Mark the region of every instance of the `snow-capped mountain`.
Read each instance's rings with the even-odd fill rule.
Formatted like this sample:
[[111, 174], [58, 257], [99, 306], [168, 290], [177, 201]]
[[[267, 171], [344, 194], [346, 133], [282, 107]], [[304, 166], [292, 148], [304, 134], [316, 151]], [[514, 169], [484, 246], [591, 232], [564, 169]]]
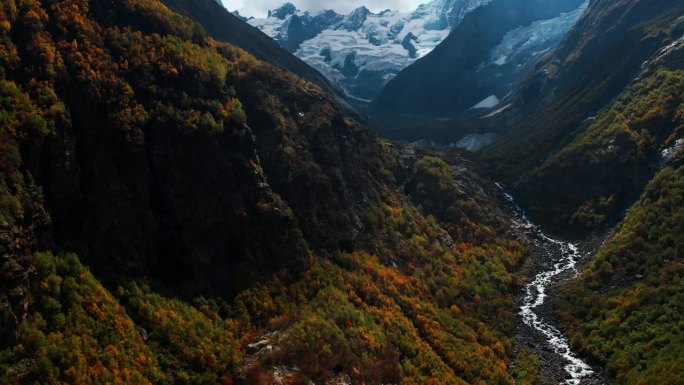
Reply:
[[388, 10], [375, 14], [365, 7], [361, 7], [346, 15], [341, 15], [331, 10], [322, 11], [315, 14], [299, 10], [290, 2], [277, 9], [270, 11], [267, 18], [251, 18], [248, 22], [276, 40], [280, 45], [313, 66], [328, 78], [341, 86], [350, 96], [365, 100], [373, 100], [387, 82], [402, 70], [431, 51], [448, 36], [449, 32], [458, 25], [469, 12], [492, 0], [434, 0], [409, 13]]

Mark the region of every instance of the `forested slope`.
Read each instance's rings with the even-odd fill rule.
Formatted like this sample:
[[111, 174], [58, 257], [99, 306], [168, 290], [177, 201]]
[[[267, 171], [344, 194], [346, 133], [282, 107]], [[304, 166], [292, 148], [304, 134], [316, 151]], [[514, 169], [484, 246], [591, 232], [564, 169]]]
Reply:
[[603, 230], [620, 220], [623, 212], [636, 200], [655, 173], [662, 160], [662, 153], [684, 136], [684, 71], [661, 69], [640, 79], [621, 93], [617, 100], [604, 110], [573, 140], [538, 167], [522, 177], [516, 187], [523, 203], [533, 215], [555, 230], [564, 229], [580, 234]]
[[615, 378], [615, 384], [684, 384], [682, 360], [684, 342], [682, 336], [683, 323], [681, 309], [684, 304], [682, 289], [684, 285], [684, 168], [680, 162], [667, 166], [650, 182], [643, 196], [630, 210], [625, 219], [602, 247], [589, 268], [582, 276], [565, 288], [562, 299], [561, 314], [566, 327], [571, 333], [571, 341], [588, 355], [605, 364], [609, 375]]

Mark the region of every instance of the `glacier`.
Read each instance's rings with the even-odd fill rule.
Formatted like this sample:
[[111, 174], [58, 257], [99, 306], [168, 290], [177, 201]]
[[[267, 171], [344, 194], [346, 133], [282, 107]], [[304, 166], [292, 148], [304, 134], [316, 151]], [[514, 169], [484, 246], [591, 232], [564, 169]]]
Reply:
[[538, 56], [546, 52], [554, 46], [576, 23], [589, 5], [589, 0], [587, 0], [577, 9], [571, 12], [564, 13], [555, 18], [537, 21], [527, 26], [522, 26], [508, 32], [504, 37], [501, 43], [492, 49], [490, 53], [491, 63], [502, 66], [512, 61], [516, 55], [527, 55]]

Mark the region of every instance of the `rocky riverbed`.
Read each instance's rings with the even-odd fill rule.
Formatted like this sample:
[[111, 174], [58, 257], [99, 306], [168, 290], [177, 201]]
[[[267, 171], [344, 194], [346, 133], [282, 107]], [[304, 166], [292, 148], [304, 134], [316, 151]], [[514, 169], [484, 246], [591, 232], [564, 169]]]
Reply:
[[539, 357], [542, 384], [591, 385], [605, 385], [605, 379], [601, 370], [593, 366], [570, 347], [568, 339], [559, 329], [555, 312], [558, 302], [559, 291], [563, 283], [579, 274], [582, 268], [591, 258], [597, 247], [597, 242], [585, 242], [581, 244], [575, 244], [551, 238], [529, 220], [515, 202], [512, 196], [505, 194], [515, 213], [515, 226], [536, 244], [532, 257], [534, 268], [529, 280], [518, 299], [518, 315], [516, 333], [519, 349], [529, 348]]

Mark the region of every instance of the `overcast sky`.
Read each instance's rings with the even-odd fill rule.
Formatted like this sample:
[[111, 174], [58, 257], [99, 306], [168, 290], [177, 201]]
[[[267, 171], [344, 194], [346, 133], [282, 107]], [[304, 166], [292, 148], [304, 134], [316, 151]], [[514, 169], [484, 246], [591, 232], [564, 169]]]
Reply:
[[[365, 6], [374, 12], [378, 12], [387, 9], [406, 11], [414, 10], [419, 4], [427, 2], [429, 0], [294, 0], [290, 0], [299, 9], [305, 11], [318, 11], [324, 9], [333, 9], [339, 13], [345, 14], [358, 7]], [[289, 0], [221, 0], [228, 10], [232, 11], [237, 9], [242, 16], [266, 17], [268, 10], [277, 8]]]

